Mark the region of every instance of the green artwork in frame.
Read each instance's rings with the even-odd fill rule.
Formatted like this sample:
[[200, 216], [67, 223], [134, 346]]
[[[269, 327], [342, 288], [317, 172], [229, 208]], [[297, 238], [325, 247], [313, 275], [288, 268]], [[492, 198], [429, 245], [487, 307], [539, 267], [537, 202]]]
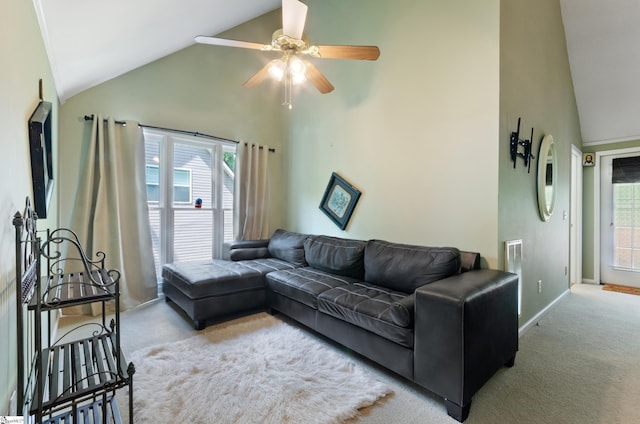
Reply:
[[320, 205], [320, 209], [343, 231], [347, 226], [361, 193], [360, 191], [335, 172], [333, 172], [327, 186]]

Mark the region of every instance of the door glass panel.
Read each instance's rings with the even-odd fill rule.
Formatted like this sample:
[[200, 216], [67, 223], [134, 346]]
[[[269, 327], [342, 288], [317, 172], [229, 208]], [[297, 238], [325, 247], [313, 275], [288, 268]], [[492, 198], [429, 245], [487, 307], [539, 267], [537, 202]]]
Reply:
[[613, 224], [614, 238], [614, 267], [640, 270], [640, 263], [634, 260], [640, 250], [640, 244], [636, 243], [638, 237], [633, 236], [640, 232], [640, 221], [636, 220], [639, 214], [640, 208], [640, 183], [621, 183], [619, 184], [613, 183], [613, 202], [614, 220]]
[[640, 287], [638, 275], [640, 271], [640, 157], [636, 151], [609, 155], [602, 155], [600, 163], [600, 215], [601, 241], [599, 282], [637, 287]]

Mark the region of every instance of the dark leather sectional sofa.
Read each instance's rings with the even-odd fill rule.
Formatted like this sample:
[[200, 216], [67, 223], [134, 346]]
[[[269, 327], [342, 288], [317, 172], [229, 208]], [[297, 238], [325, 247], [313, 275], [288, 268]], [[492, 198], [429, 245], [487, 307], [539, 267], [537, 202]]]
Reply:
[[[163, 272], [165, 294], [179, 305], [197, 322], [212, 317], [207, 308], [217, 305], [238, 312], [242, 304], [280, 312], [444, 398], [448, 414], [460, 422], [467, 418], [473, 394], [502, 366], [513, 366], [518, 345], [517, 275], [497, 270], [479, 269], [480, 254], [459, 251], [455, 248], [439, 248], [392, 243], [380, 240], [363, 241], [332, 237], [300, 234], [278, 229], [269, 240], [235, 242], [229, 245], [228, 260], [216, 260], [200, 263], [190, 275], [190, 263], [166, 264]], [[208, 290], [214, 295], [206, 296]]]

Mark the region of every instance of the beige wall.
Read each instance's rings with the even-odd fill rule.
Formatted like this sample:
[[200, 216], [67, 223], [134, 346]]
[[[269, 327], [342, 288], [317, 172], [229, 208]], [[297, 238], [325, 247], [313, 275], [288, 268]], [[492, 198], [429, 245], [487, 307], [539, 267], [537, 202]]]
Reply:
[[[417, 1], [374, 2], [360, 0], [348, 2], [328, 1], [309, 1], [308, 33], [313, 43], [375, 44], [381, 48], [381, 57], [375, 62], [323, 60], [315, 62], [337, 89], [332, 93], [302, 92], [294, 98], [294, 109], [288, 114], [289, 142], [285, 155], [287, 226], [293, 230], [363, 239], [380, 238], [392, 241], [433, 245], [450, 245], [480, 252], [491, 267], [497, 266], [498, 190], [499, 51], [499, 1]], [[330, 175], [335, 170], [363, 192], [346, 232], [339, 230], [318, 208]], [[366, 9], [366, 18], [358, 18]]]
[[[499, 227], [500, 259], [502, 264], [504, 240], [523, 239], [522, 317], [519, 323], [524, 324], [560, 295], [568, 289], [570, 186], [571, 144], [581, 147], [582, 142], [558, 0], [541, 0], [533, 2], [525, 0], [501, 1], [500, 130], [500, 176]], [[517, 167], [514, 171], [509, 152], [509, 135], [516, 130], [518, 117], [522, 117], [521, 138], [529, 138], [534, 126], [534, 155], [544, 135], [551, 134], [555, 140], [558, 156], [558, 180], [555, 212], [547, 223], [539, 218], [536, 193], [536, 172], [537, 160], [533, 162], [531, 173], [527, 173], [522, 160], [518, 158]], [[538, 280], [543, 282], [543, 293], [538, 293]]]
[[[11, 219], [16, 211], [24, 209], [26, 195], [32, 197], [30, 162], [27, 122], [39, 101], [38, 81], [44, 79], [44, 100], [54, 103], [54, 120], [58, 111], [53, 82], [32, 2], [21, 0], [3, 0], [0, 4], [0, 99], [0, 215], [1, 222], [0, 245], [0, 327], [0, 403], [0, 416], [8, 414], [9, 399], [16, 382], [15, 283], [15, 238]], [[38, 225], [42, 230], [56, 221], [56, 195], [54, 192], [49, 218]], [[54, 143], [57, 143], [57, 125], [53, 125]]]

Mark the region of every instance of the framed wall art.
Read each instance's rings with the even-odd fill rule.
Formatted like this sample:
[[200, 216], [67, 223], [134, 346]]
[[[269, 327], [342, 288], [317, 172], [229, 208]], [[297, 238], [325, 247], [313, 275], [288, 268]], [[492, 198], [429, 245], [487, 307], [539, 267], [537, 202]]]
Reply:
[[40, 219], [47, 218], [47, 211], [52, 197], [54, 180], [52, 148], [52, 102], [41, 101], [36, 108], [28, 121], [29, 142], [30, 150], [33, 191], [34, 209]]
[[342, 230], [346, 228], [356, 205], [361, 194], [360, 191], [335, 172], [333, 172], [327, 186], [320, 205], [320, 209]]

